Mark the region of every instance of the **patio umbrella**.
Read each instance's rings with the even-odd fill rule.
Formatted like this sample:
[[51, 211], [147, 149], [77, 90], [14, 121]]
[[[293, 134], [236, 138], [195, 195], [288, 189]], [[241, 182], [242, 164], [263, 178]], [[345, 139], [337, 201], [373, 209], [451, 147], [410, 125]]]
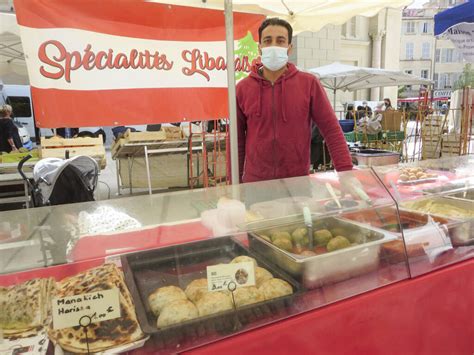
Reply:
[[471, 0], [465, 3], [446, 10], [436, 14], [434, 19], [435, 23], [434, 35], [440, 35], [445, 34], [454, 44], [463, 55], [464, 59], [470, 62], [474, 62], [474, 1]]
[[[294, 33], [298, 33], [304, 31], [318, 31], [328, 24], [340, 25], [345, 23], [351, 18], [357, 15], [371, 17], [375, 15], [384, 8], [400, 8], [410, 4], [412, 0], [396, 0], [388, 2], [381, 0], [284, 0], [232, 0], [232, 6], [234, 11], [255, 13], [265, 15], [269, 17], [278, 17], [287, 20], [293, 27]], [[147, 0], [149, 1], [186, 6], [201, 7], [211, 9], [224, 9], [224, 0]]]
[[421, 78], [414, 75], [405, 73], [401, 71], [364, 67], [360, 67], [343, 64], [335, 61], [334, 63], [308, 70], [319, 77], [321, 83], [324, 87], [333, 91], [334, 95], [334, 108], [336, 103], [336, 90], [351, 91], [378, 87], [409, 85], [429, 85], [432, 83], [430, 80]]

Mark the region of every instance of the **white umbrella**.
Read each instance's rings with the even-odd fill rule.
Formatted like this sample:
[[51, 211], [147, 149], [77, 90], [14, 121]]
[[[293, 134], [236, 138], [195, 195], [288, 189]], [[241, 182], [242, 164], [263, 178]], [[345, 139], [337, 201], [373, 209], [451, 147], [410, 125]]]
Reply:
[[[343, 24], [356, 15], [371, 17], [375, 15], [384, 8], [400, 8], [410, 4], [412, 0], [397, 0], [388, 2], [381, 0], [262, 0], [258, 1], [254, 0], [232, 0], [232, 6], [234, 11], [262, 14], [271, 17], [278, 17], [287, 20], [293, 27], [294, 33], [298, 33], [304, 31], [318, 31], [328, 24], [333, 24], [338, 25]], [[200, 7], [210, 9], [224, 9], [224, 0], [148, 0], [148, 1], [187, 6]]]
[[344, 64], [337, 62], [325, 66], [309, 69], [310, 72], [318, 76], [323, 86], [333, 91], [334, 95], [334, 107], [335, 105], [335, 95], [337, 90], [350, 91], [378, 87], [412, 85], [430, 85], [433, 81], [399, 71], [383, 69], [353, 66]]

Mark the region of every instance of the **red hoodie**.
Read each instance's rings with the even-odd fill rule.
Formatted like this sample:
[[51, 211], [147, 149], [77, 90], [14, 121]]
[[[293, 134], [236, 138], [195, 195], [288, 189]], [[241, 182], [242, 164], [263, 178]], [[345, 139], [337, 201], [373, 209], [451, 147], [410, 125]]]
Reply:
[[310, 166], [311, 119], [315, 122], [324, 138], [337, 171], [352, 170], [352, 160], [342, 131], [324, 90], [319, 81], [314, 75], [299, 71], [293, 64], [289, 63], [287, 71], [273, 84], [258, 74], [261, 65], [253, 67], [250, 75], [239, 83], [236, 88], [238, 127], [239, 167], [241, 182], [249, 182], [308, 175]]

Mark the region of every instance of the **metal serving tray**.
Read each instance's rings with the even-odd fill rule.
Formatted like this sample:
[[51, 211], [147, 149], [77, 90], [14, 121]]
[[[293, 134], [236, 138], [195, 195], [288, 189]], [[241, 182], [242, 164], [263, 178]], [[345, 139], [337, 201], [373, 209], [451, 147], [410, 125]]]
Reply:
[[[435, 217], [449, 218], [452, 222], [448, 225], [449, 233], [453, 246], [462, 246], [474, 244], [474, 201], [445, 197], [431, 197], [429, 198], [425, 198], [414, 201], [408, 201], [400, 203], [400, 208], [403, 210], [414, 211], [423, 213], [427, 213]], [[440, 212], [434, 213], [427, 211], [426, 207], [430, 202], [441, 203], [446, 206], [460, 208], [473, 215], [464, 217], [459, 215], [455, 210], [447, 210], [447, 212]]]
[[[262, 255], [266, 260], [270, 260], [301, 282], [305, 288], [312, 289], [328, 284], [337, 282], [366, 273], [377, 269], [380, 261], [379, 256], [380, 248], [383, 243], [396, 239], [396, 236], [381, 230], [377, 230], [349, 221], [332, 217], [328, 217], [313, 220], [313, 230], [320, 228], [330, 229], [339, 227], [347, 230], [346, 237], [352, 242], [357, 242], [361, 244], [343, 249], [314, 256], [305, 257], [285, 251], [277, 247], [270, 242], [260, 237], [259, 233], [264, 234], [270, 232], [266, 224], [262, 224], [262, 228], [258, 228], [255, 222], [251, 229], [256, 231], [249, 234], [250, 250]], [[272, 230], [290, 231], [300, 227], [306, 227], [302, 219], [300, 222], [288, 224], [280, 223]]]
[[424, 189], [423, 188], [422, 193], [426, 195], [435, 195], [445, 193], [456, 192], [460, 190], [465, 189], [466, 185], [463, 183], [448, 183], [446, 184], [441, 185], [443, 186], [439, 186], [432, 188]]
[[[163, 342], [180, 344], [196, 337], [210, 336], [218, 334], [227, 334], [235, 331], [247, 324], [258, 320], [271, 318], [285, 312], [295, 296], [301, 289], [301, 285], [291, 277], [273, 265], [262, 260], [252, 253], [237, 240], [231, 237], [218, 238], [123, 255], [121, 259], [126, 283], [130, 290], [135, 304], [137, 316], [142, 329], [146, 333], [155, 335]], [[230, 262], [234, 257], [242, 255], [249, 255], [257, 260], [258, 265], [270, 271], [275, 277], [283, 279], [292, 285], [294, 293], [291, 295], [242, 307], [235, 310], [199, 318], [167, 327], [158, 329], [156, 325], [157, 318], [152, 312], [148, 304], [148, 297], [156, 288], [172, 285], [184, 288], [193, 280], [206, 277], [206, 266]]]
[[447, 197], [457, 199], [465, 200], [474, 201], [474, 188], [470, 188], [453, 194], [449, 194], [445, 196]]
[[400, 154], [395, 152], [383, 150], [369, 149], [360, 149], [351, 151], [352, 159], [355, 160], [356, 164], [362, 166], [369, 166], [367, 167], [376, 166], [398, 164], [400, 158]]

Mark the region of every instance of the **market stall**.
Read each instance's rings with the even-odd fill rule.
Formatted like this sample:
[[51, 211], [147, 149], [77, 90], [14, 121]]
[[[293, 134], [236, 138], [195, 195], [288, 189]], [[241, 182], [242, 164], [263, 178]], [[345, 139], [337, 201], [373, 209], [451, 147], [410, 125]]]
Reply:
[[[53, 351], [53, 345], [74, 352], [109, 350], [137, 353], [159, 353], [182, 352], [196, 347], [196, 352], [235, 351], [234, 346], [255, 350], [254, 338], [262, 335], [261, 343], [268, 351], [277, 352], [283, 343], [270, 340], [276, 335], [299, 351], [309, 350], [311, 342], [302, 341], [303, 334], [310, 335], [322, 328], [341, 327], [348, 319], [364, 325], [350, 333], [361, 337], [347, 337], [345, 349], [379, 349], [396, 327], [403, 327], [407, 342], [397, 342], [396, 349], [430, 351], [437, 347], [472, 351], [467, 340], [473, 334], [468, 310], [472, 305], [472, 291], [465, 287], [472, 275], [473, 235], [472, 195], [474, 163], [472, 156], [427, 161], [419, 164], [363, 169], [342, 173], [326, 172], [305, 177], [113, 200], [2, 213], [2, 240], [0, 247], [0, 281], [8, 312], [26, 301], [21, 290], [27, 294], [40, 290], [41, 297], [31, 309], [40, 313], [33, 319], [12, 312], [1, 324], [8, 339], [1, 346], [13, 346], [43, 339], [42, 353]], [[95, 320], [82, 331], [78, 326], [79, 318], [91, 315], [85, 310], [77, 310], [77, 316], [65, 320], [53, 305], [74, 298], [89, 302], [91, 295], [117, 292], [121, 313], [101, 321]], [[409, 320], [425, 316], [436, 313], [436, 331], [431, 326], [421, 327]], [[327, 350], [332, 337], [317, 338], [314, 343]], [[447, 341], [454, 332], [460, 339], [454, 346]], [[428, 302], [422, 302], [428, 293], [436, 295]], [[91, 310], [102, 310], [101, 306], [92, 302]], [[284, 329], [300, 329], [297, 335]], [[105, 328], [116, 336], [105, 336]], [[433, 334], [441, 334], [431, 343]], [[53, 312], [53, 317], [39, 316]]]

